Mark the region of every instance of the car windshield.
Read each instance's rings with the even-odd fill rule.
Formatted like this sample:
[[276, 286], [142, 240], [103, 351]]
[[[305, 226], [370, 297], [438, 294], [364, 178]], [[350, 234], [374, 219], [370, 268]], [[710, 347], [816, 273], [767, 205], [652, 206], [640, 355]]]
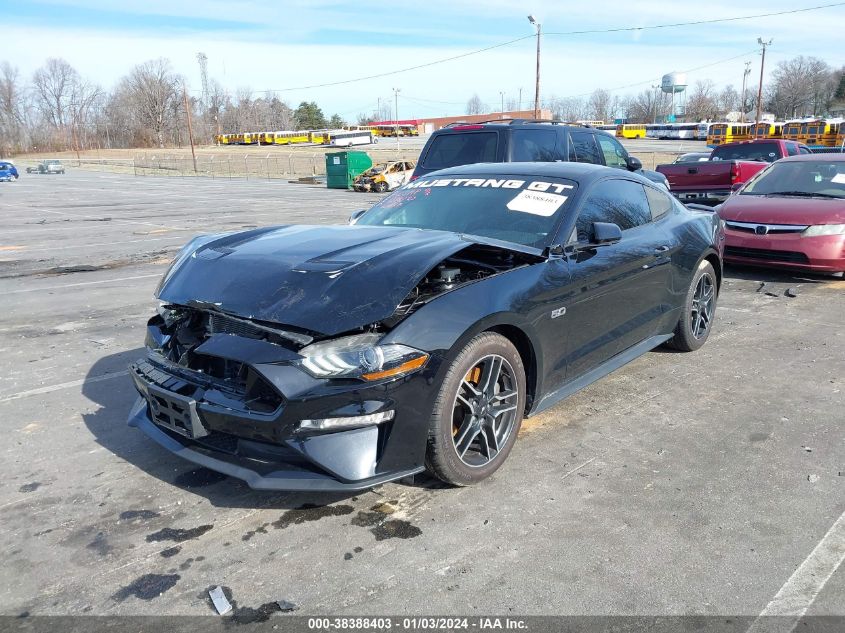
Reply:
[[558, 222], [578, 184], [572, 181], [556, 178], [499, 175], [495, 178], [475, 177], [428, 178], [409, 183], [378, 203], [362, 216], [358, 224], [376, 226], [398, 226], [447, 231], [469, 234], [541, 248], [547, 245]]
[[845, 198], [845, 161], [788, 161], [773, 164], [743, 188], [740, 195], [774, 195]]

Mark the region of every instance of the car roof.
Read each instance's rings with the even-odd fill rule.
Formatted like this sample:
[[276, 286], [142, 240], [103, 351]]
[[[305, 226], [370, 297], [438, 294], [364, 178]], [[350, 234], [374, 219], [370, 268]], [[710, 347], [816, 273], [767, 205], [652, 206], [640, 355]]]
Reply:
[[845, 162], [845, 153], [816, 153], [812, 154], [807, 154], [791, 156], [781, 159], [776, 162], [828, 162], [832, 161], [837, 162]]
[[459, 132], [457, 133], [485, 130], [508, 130], [524, 128], [534, 129], [565, 128], [591, 129], [598, 130], [595, 127], [578, 123], [555, 120], [533, 119], [516, 119], [504, 118], [478, 122], [462, 121], [455, 122], [437, 130], [432, 134], [450, 133]]
[[420, 179], [427, 179], [450, 176], [503, 176], [548, 177], [564, 178], [576, 181], [584, 185], [607, 176], [620, 176], [641, 182], [645, 184], [654, 184], [646, 178], [631, 172], [595, 164], [572, 162], [498, 162], [496, 163], [476, 163], [446, 168], [426, 174]]

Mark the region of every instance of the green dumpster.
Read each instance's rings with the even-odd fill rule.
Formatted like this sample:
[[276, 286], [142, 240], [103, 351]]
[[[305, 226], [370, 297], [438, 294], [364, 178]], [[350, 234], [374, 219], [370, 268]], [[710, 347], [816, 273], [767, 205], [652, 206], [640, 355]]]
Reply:
[[372, 166], [372, 160], [365, 151], [341, 151], [326, 154], [327, 188], [351, 189], [355, 177]]

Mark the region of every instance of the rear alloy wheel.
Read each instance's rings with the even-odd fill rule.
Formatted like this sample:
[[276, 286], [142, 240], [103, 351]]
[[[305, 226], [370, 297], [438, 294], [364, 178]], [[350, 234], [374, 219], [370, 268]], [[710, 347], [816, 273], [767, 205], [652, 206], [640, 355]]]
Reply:
[[525, 370], [521, 358], [511, 342], [503, 336], [486, 331], [474, 338], [458, 355], [446, 373], [435, 404], [431, 423], [426, 461], [428, 468], [436, 477], [450, 484], [462, 486], [478, 482], [495, 472], [506, 459], [516, 440], [525, 408]]
[[673, 338], [667, 342], [667, 346], [685, 352], [694, 351], [703, 346], [709, 336], [715, 315], [717, 300], [717, 280], [714, 268], [707, 260], [703, 260], [699, 265], [688, 290], [683, 311], [676, 326]]

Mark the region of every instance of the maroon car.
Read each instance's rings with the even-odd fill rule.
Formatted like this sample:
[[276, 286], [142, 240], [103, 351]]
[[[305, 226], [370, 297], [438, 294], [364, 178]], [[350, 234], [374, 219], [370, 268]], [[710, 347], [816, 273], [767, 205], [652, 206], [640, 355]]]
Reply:
[[781, 267], [820, 272], [845, 272], [845, 154], [815, 154], [789, 157], [773, 163], [722, 204], [718, 211], [726, 226], [725, 262]]

